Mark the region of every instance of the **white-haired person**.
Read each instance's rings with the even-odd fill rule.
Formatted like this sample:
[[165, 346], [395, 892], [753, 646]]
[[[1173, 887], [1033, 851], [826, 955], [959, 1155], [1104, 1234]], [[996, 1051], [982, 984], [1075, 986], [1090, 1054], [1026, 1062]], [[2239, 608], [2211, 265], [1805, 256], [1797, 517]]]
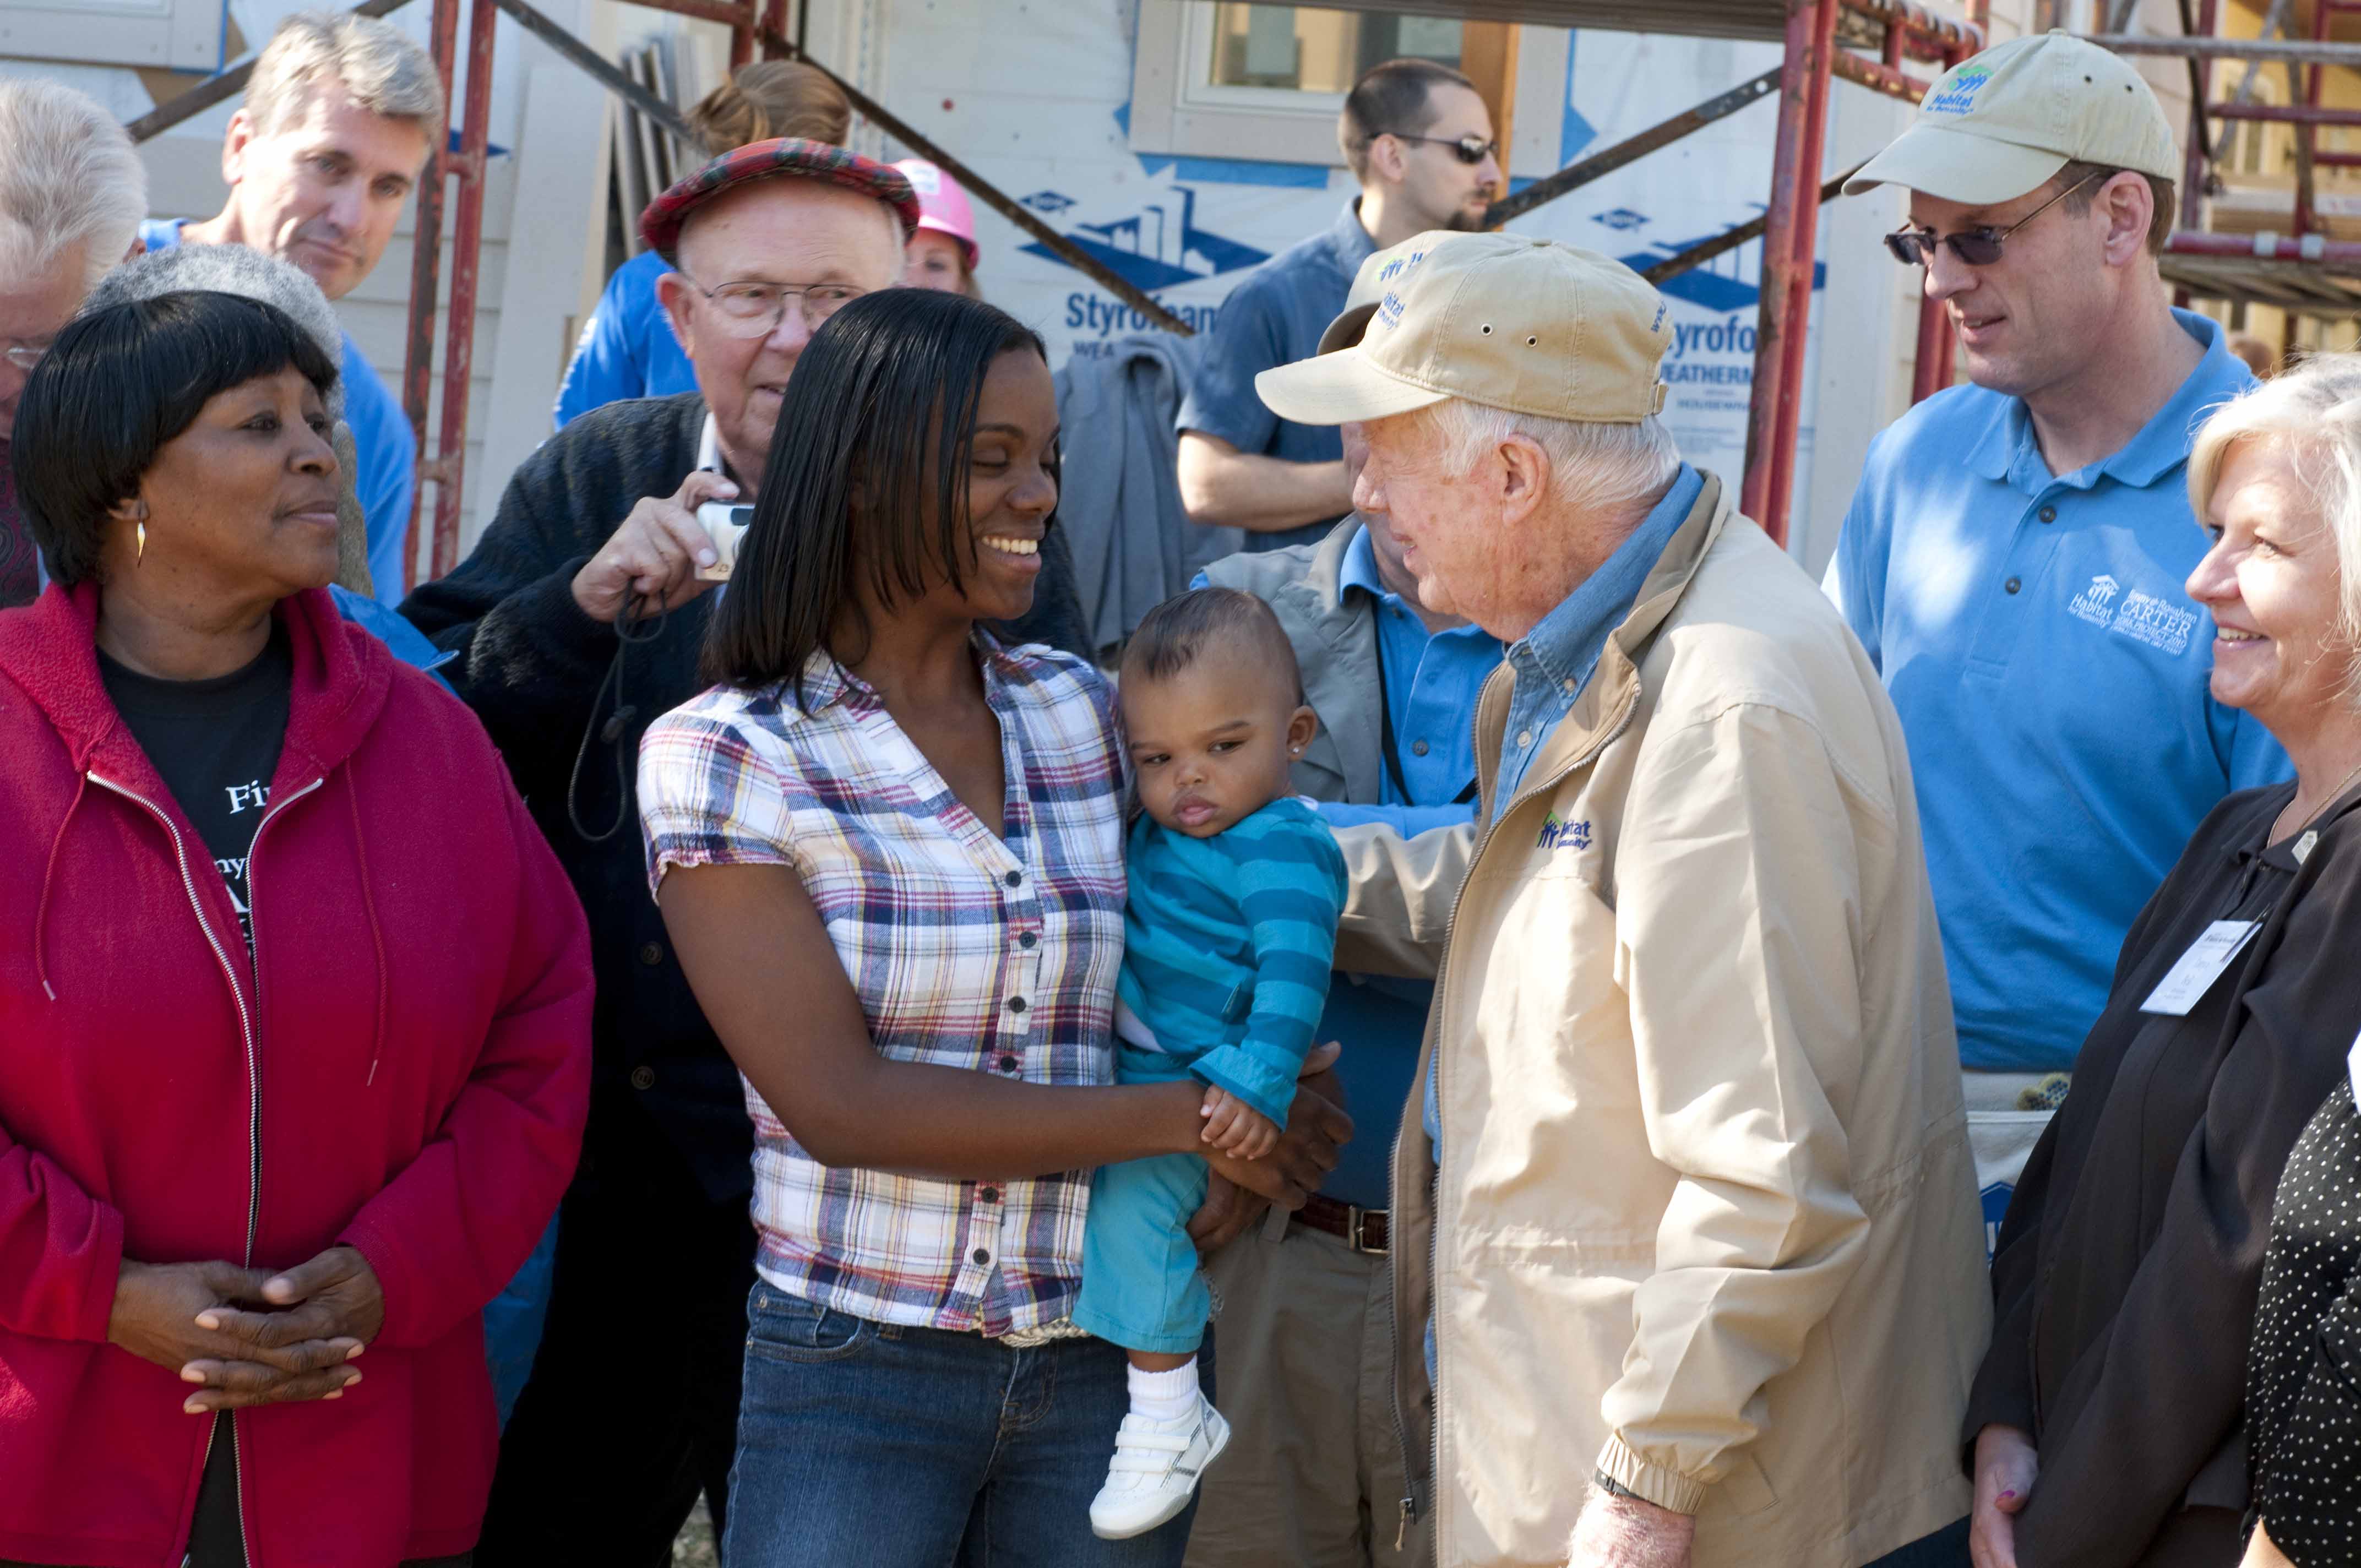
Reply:
[[0, 79], [0, 610], [32, 602], [44, 580], [29, 528], [15, 499], [11, 440], [17, 401], [33, 369], [102, 274], [137, 248], [137, 229], [146, 206], [146, 172], [118, 121], [85, 94], [58, 83], [36, 79]]
[[2249, 1497], [2248, 1455], [2262, 1467], [2266, 1521], [2307, 1546], [2342, 1537], [2355, 1516], [2348, 1501], [2334, 1522], [2270, 1508], [2273, 1484], [2329, 1455], [2309, 1435], [2289, 1441], [2280, 1378], [2312, 1361], [2314, 1323], [2299, 1323], [2311, 1286], [2282, 1277], [2279, 1320], [2262, 1324], [2257, 1407], [2249, 1411], [2248, 1353], [2280, 1175], [2306, 1124], [2343, 1080], [2361, 1015], [2361, 709], [2355, 702], [2356, 630], [2361, 627], [2361, 371], [2347, 355], [2304, 367], [2224, 405], [2198, 432], [2189, 466], [2189, 499], [2212, 544], [2188, 579], [2187, 592], [2211, 614], [2212, 696], [2261, 723], [2293, 760], [2295, 781], [2228, 795], [2204, 819], [2125, 940], [2105, 1008], [2082, 1041], [2071, 1090], [2029, 1159], [2003, 1227], [1994, 1266], [1995, 1337], [1974, 1385], [1964, 1436], [1974, 1444], [1977, 1568], [2159, 1568], [2237, 1563]]
[[1969, 1505], [1956, 1440], [1965, 1386], [1985, 1341], [1982, 1245], [1948, 998], [1902, 729], [1873, 669], [1835, 609], [1711, 476], [1683, 463], [1660, 419], [1667, 309], [1653, 289], [1612, 259], [1523, 236], [1430, 232], [1368, 258], [1383, 297], [1332, 323], [1318, 357], [1263, 373], [1257, 387], [1282, 418], [1359, 424], [1368, 450], [1353, 498], [1361, 515], [1385, 517], [1426, 607], [1466, 617], [1508, 647], [1474, 714], [1479, 792], [1475, 824], [1403, 838], [1387, 825], [1338, 828], [1353, 883], [1336, 960], [1353, 970], [1437, 974], [1437, 997], [1396, 1146], [1389, 1232], [1411, 1486], [1402, 1524], [1432, 1523], [1435, 1561], [1451, 1568], [1571, 1562], [1573, 1568], [1823, 1568], [1956, 1563]]
[[[557, 429], [593, 409], [621, 400], [677, 395], [698, 389], [696, 372], [660, 293], [659, 281], [675, 270], [671, 261], [652, 247], [627, 260], [612, 273], [583, 329], [558, 389], [554, 418]], [[683, 115], [703, 150], [716, 159], [743, 146], [780, 138], [841, 146], [847, 138], [851, 113], [850, 102], [827, 73], [803, 61], [763, 59], [741, 66]]]
[[[282, 20], [262, 50], [225, 137], [221, 168], [230, 195], [219, 214], [201, 221], [159, 217], [141, 225], [141, 236], [151, 252], [181, 244], [242, 244], [290, 261], [310, 275], [331, 302], [348, 296], [376, 268], [445, 126], [444, 90], [431, 56], [390, 22], [353, 15], [302, 13]], [[348, 334], [343, 336], [339, 378], [357, 458], [352, 477], [367, 523], [369, 571], [376, 598], [390, 608], [405, 592], [406, 544], [415, 488], [416, 442], [397, 398]]]

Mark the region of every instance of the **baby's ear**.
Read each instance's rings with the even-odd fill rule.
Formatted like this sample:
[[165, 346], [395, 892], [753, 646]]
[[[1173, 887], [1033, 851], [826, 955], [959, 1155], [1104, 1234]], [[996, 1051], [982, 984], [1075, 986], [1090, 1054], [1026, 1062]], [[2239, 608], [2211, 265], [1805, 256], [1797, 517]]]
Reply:
[[1319, 721], [1313, 709], [1308, 705], [1299, 705], [1290, 717], [1287, 732], [1288, 746], [1291, 756], [1300, 756], [1318, 732]]

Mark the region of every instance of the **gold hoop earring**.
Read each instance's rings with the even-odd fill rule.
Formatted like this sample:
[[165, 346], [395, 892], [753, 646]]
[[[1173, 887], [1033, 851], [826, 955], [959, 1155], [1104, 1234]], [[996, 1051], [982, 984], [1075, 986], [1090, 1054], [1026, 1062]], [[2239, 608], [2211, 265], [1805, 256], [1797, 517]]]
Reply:
[[144, 552], [146, 534], [144, 521], [136, 524], [136, 541], [135, 565], [144, 563]]

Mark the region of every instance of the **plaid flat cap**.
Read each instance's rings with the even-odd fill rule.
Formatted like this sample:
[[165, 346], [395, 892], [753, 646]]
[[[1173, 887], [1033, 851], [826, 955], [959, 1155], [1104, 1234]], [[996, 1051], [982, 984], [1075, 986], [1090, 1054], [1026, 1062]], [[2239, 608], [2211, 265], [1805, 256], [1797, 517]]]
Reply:
[[872, 197], [895, 211], [906, 238], [916, 231], [921, 216], [920, 203], [906, 177], [897, 170], [834, 145], [796, 138], [780, 138], [747, 144], [714, 159], [652, 200], [639, 220], [642, 237], [667, 263], [676, 263], [676, 246], [684, 223], [695, 211], [729, 190], [752, 181], [783, 177], [816, 179]]

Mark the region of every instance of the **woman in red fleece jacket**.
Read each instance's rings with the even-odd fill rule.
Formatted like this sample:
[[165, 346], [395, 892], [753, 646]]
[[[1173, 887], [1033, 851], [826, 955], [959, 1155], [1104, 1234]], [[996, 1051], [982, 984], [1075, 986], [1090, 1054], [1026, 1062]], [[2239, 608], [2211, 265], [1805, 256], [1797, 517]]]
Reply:
[[270, 1568], [466, 1560], [488, 1494], [497, 1438], [478, 1313], [527, 1255], [571, 1177], [586, 1108], [591, 975], [580, 908], [473, 716], [332, 608], [337, 481], [322, 396], [337, 372], [283, 313], [233, 295], [185, 292], [94, 312], [62, 333], [24, 391], [12, 444], [20, 499], [53, 578], [37, 604], [0, 618], [0, 1561], [104, 1568]]

